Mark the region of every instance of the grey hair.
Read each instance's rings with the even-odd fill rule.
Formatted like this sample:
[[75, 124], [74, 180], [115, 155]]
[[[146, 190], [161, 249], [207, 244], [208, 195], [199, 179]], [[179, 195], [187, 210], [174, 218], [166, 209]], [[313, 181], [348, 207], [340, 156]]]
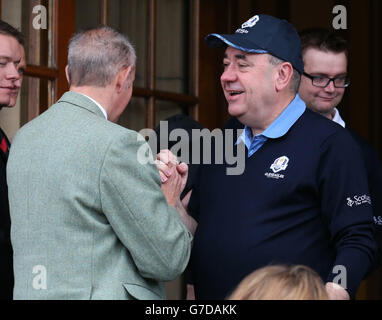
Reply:
[[136, 61], [136, 54], [134, 48], [126, 36], [111, 28], [106, 26], [100, 27], [80, 32], [73, 36], [69, 43], [68, 62], [68, 72], [70, 85], [79, 86], [87, 86], [104, 87], [111, 83], [114, 78], [123, 67], [131, 66], [135, 67]]
[[[290, 89], [292, 93], [296, 93], [298, 92], [301, 80], [301, 76], [299, 72], [295, 69], [293, 67], [293, 73], [290, 84]], [[284, 62], [286, 62], [274, 56], [269, 54], [269, 63], [275, 66], [276, 66]]]

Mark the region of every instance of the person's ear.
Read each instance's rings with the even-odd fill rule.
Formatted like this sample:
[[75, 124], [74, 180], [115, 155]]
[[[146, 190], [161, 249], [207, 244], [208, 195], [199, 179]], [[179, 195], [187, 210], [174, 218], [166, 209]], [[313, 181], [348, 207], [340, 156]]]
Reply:
[[116, 88], [118, 92], [119, 93], [129, 87], [130, 77], [130, 75], [132, 71], [132, 66], [129, 66], [122, 68], [118, 73], [116, 77]]
[[65, 68], [65, 73], [67, 81], [70, 87], [70, 80], [68, 68], [68, 64]]
[[293, 75], [293, 69], [292, 65], [288, 62], [283, 62], [285, 63], [282, 63], [276, 67], [277, 71], [276, 78], [276, 83], [275, 81], [276, 89], [277, 91], [281, 91], [285, 89], [288, 86]]
[[135, 80], [136, 67], [134, 66], [132, 66], [128, 76], [128, 88], [130, 88], [133, 84], [133, 83]]

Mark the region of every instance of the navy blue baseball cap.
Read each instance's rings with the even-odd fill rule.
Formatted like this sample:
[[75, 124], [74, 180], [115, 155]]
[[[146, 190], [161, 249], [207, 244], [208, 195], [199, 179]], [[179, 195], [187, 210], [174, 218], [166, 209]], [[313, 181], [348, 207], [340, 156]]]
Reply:
[[294, 26], [285, 20], [281, 20], [277, 18], [268, 15], [260, 14], [254, 16], [243, 24], [234, 34], [218, 34], [214, 33], [210, 34], [206, 37], [206, 42], [209, 47], [224, 47], [229, 46], [245, 52], [254, 53], [268, 53], [280, 59], [291, 63], [294, 68], [302, 75], [304, 69], [301, 52], [301, 40]]

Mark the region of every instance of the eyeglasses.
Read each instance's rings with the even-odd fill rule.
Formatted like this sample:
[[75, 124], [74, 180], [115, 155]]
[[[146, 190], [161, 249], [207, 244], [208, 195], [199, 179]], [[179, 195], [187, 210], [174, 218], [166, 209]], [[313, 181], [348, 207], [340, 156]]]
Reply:
[[317, 87], [324, 88], [328, 86], [331, 81], [333, 81], [334, 86], [337, 88], [345, 88], [349, 86], [350, 82], [350, 78], [347, 76], [341, 76], [336, 78], [332, 78], [321, 76], [313, 76], [303, 72], [303, 76], [304, 75], [312, 80], [312, 85]]

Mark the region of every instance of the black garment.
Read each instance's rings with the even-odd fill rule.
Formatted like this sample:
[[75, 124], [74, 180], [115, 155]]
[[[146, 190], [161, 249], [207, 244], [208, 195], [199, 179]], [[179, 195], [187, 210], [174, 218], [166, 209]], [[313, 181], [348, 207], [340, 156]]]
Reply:
[[[8, 152], [4, 152], [3, 148], [0, 149], [0, 300], [8, 300], [12, 299], [13, 293], [13, 285], [14, 281], [13, 276], [13, 253], [10, 238], [10, 219], [8, 197], [8, 190], [6, 180], [6, 164]], [[9, 141], [0, 127], [0, 146], [3, 141], [3, 146], [4, 148], [4, 140], [10, 147]]]
[[[376, 228], [376, 237], [379, 247], [380, 256], [382, 253], [382, 166], [376, 151], [372, 148], [368, 142], [352, 129], [347, 126], [345, 127], [360, 146], [365, 163], [367, 174], [368, 183], [370, 195], [372, 200], [374, 221]], [[381, 258], [379, 258], [379, 264], [382, 262]]]
[[[154, 154], [159, 153], [161, 149], [163, 149], [161, 142], [170, 150], [176, 145], [183, 145], [175, 154], [179, 160], [183, 161], [181, 152], [183, 148], [188, 151], [188, 177], [186, 185], [181, 195], [181, 200], [185, 197], [189, 191], [193, 189], [198, 174], [199, 166], [203, 158], [202, 139], [198, 141], [193, 140], [193, 136], [192, 134], [193, 130], [202, 130], [205, 128], [201, 124], [192, 118], [183, 114], [178, 114], [168, 118], [163, 121], [167, 122], [168, 130], [162, 130], [159, 124], [155, 130], [157, 137], [157, 149], [153, 150]], [[182, 129], [186, 131], [189, 139], [183, 140], [178, 136], [176, 136], [176, 140], [169, 140], [170, 133], [176, 129]], [[192, 163], [193, 157], [198, 159], [197, 163]]]

